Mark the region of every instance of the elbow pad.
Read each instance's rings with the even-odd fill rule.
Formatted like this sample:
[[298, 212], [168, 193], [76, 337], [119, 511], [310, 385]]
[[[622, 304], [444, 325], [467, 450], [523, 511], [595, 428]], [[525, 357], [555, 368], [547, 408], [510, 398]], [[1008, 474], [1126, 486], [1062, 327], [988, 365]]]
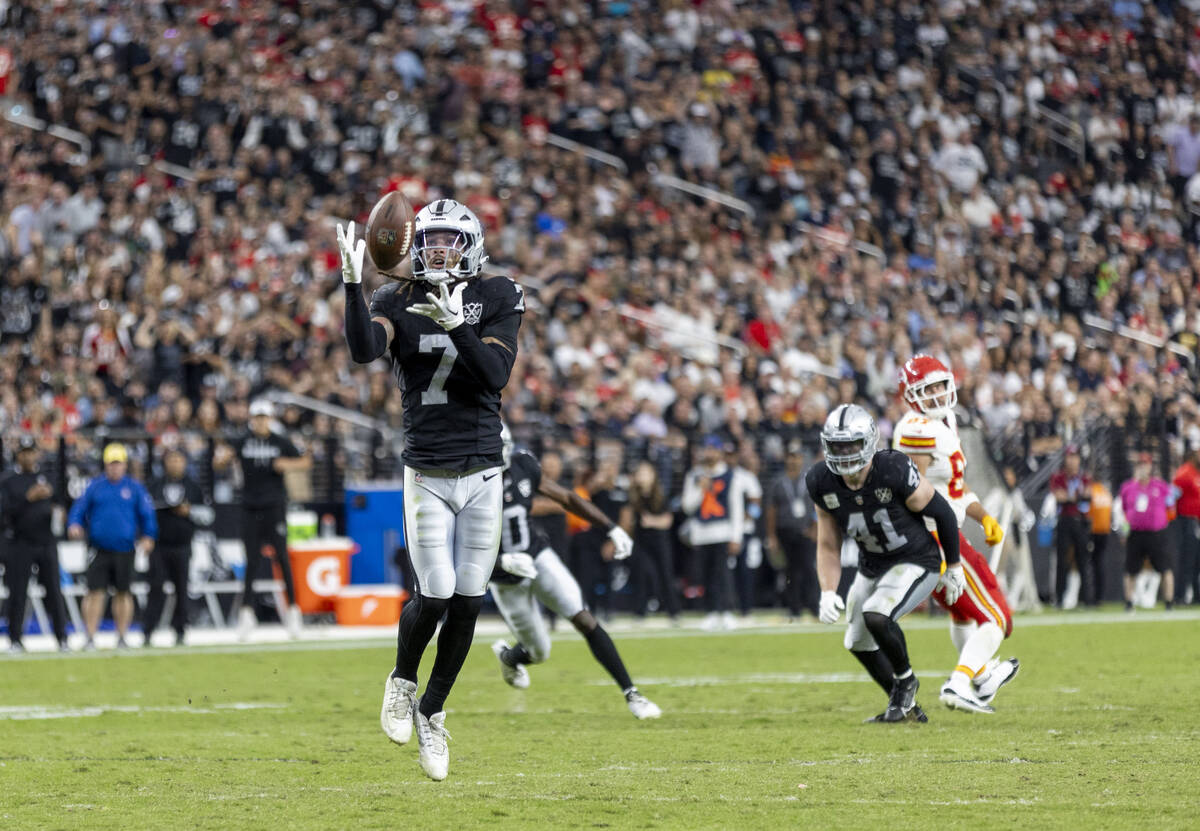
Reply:
[[919, 513], [923, 516], [933, 519], [936, 524], [938, 536], [947, 564], [952, 565], [959, 562], [960, 558], [959, 543], [959, 531], [956, 516], [948, 501], [939, 493], [935, 491], [933, 497]]

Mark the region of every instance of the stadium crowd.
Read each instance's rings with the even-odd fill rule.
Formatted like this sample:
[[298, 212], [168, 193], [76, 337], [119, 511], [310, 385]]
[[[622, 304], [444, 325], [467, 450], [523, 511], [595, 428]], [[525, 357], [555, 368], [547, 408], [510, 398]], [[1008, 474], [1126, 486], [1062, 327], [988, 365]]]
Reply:
[[[1200, 230], [1200, 30], [1191, 3], [924, 0], [483, 2], [32, 3], [0, 4], [0, 100], [14, 116], [0, 126], [0, 432], [83, 435], [97, 426], [143, 429], [167, 447], [244, 423], [251, 398], [272, 389], [312, 396], [399, 426], [400, 400], [386, 366], [354, 367], [344, 344], [334, 219], [363, 220], [380, 194], [399, 187], [417, 207], [443, 194], [464, 200], [485, 220], [492, 266], [524, 284], [531, 306], [504, 406], [515, 434], [541, 449], [557, 446], [578, 470], [606, 440], [657, 462], [675, 497], [701, 437], [716, 433], [758, 459], [764, 476], [782, 468], [788, 441], [799, 438], [815, 454], [820, 421], [835, 402], [856, 400], [879, 414], [885, 435], [902, 410], [895, 393], [898, 365], [918, 350], [941, 356], [959, 375], [959, 401], [1018, 480], [1042, 468], [1066, 442], [1086, 439], [1095, 418], [1125, 431], [1116, 456], [1154, 450], [1165, 473], [1200, 432], [1196, 393]], [[299, 436], [350, 433], [354, 427], [297, 410], [288, 415]], [[561, 148], [558, 136], [608, 154], [602, 159]], [[681, 192], [680, 182], [725, 194], [714, 200]], [[21, 127], [31, 117], [77, 133]]]

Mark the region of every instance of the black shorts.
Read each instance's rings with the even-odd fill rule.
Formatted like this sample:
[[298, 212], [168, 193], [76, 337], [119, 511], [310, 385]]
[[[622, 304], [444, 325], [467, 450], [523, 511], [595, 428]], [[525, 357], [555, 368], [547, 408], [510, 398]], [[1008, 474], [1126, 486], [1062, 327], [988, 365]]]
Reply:
[[85, 579], [89, 590], [101, 591], [111, 587], [116, 591], [126, 593], [130, 591], [134, 571], [135, 555], [133, 551], [125, 552], [117, 552], [90, 547], [88, 564], [85, 573]]
[[1126, 546], [1126, 574], [1133, 575], [1139, 573], [1145, 560], [1149, 559], [1155, 571], [1162, 572], [1172, 569], [1173, 558], [1165, 529], [1157, 531], [1130, 531]]

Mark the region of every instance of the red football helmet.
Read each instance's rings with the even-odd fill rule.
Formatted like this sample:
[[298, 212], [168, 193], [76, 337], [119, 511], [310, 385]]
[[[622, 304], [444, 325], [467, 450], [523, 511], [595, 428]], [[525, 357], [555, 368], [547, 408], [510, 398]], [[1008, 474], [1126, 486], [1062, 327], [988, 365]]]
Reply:
[[941, 419], [947, 417], [957, 405], [957, 394], [954, 376], [942, 362], [933, 356], [919, 353], [907, 361], [902, 368], [900, 382], [902, 398], [915, 410], [932, 418]]

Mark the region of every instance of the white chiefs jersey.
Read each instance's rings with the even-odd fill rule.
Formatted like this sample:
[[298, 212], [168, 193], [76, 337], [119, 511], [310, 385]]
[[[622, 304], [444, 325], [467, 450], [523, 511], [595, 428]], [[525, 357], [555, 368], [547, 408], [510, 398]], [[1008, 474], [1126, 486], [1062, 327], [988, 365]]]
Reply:
[[929, 454], [932, 459], [924, 474], [937, 491], [949, 501], [961, 526], [965, 518], [968, 505], [979, 500], [967, 487], [965, 480], [966, 459], [957, 432], [956, 420], [952, 412], [945, 420], [934, 419], [911, 410], [896, 425], [893, 435], [893, 448], [910, 455]]

